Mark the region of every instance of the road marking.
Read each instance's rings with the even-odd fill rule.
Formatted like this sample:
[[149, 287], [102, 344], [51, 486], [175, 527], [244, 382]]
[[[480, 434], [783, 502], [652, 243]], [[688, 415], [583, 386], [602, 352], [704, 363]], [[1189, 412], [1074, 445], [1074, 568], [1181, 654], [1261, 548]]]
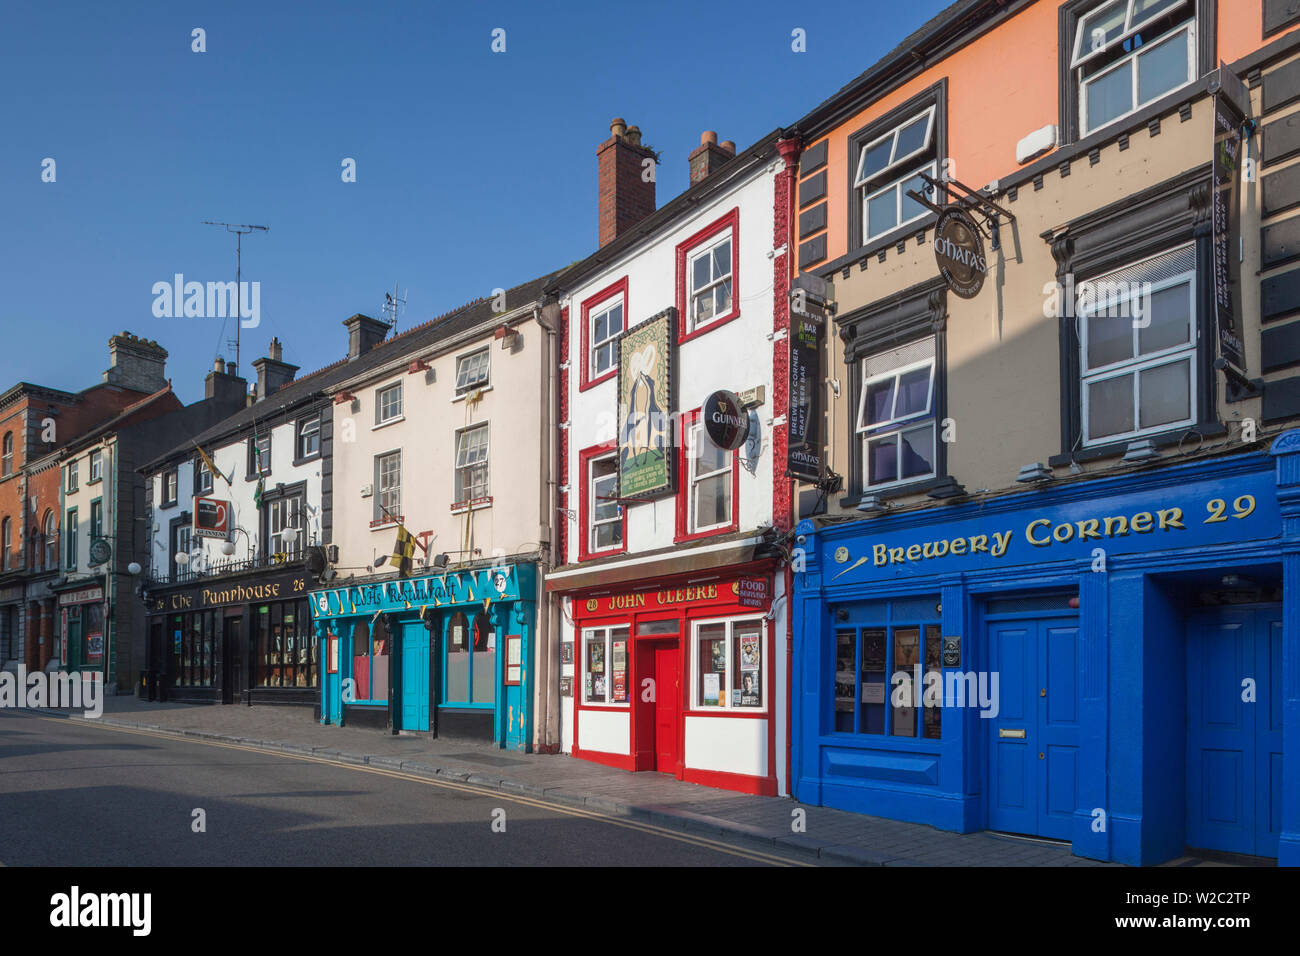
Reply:
[[[589, 810], [569, 807], [532, 797], [460, 782], [434, 780], [424, 776], [404, 772], [334, 760], [313, 755], [297, 754], [274, 749], [198, 738], [181, 733], [115, 726], [83, 720], [80, 724], [89, 728], [192, 743], [221, 748], [282, 757], [385, 776], [440, 788], [490, 797], [578, 818], [583, 818], [680, 842], [775, 866], [816, 867], [816, 863], [790, 859], [756, 850], [740, 850], [728, 844], [705, 837], [685, 834], [652, 824], [619, 818]], [[29, 715], [41, 720], [56, 722], [68, 726], [71, 718]]]

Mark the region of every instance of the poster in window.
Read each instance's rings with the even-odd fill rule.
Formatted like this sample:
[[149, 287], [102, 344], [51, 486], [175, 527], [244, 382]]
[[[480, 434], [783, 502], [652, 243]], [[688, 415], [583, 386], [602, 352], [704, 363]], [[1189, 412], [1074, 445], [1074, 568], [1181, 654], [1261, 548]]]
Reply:
[[98, 664], [102, 663], [103, 646], [103, 638], [102, 631], [92, 631], [88, 633], [86, 641], [87, 659], [87, 664]]
[[725, 671], [726, 667], [726, 642], [723, 638], [711, 641], [711, 655], [712, 669], [717, 672]]
[[712, 673], [703, 675], [702, 706], [721, 706], [720, 695], [720, 675], [716, 673]]
[[885, 669], [885, 636], [883, 631], [864, 631], [862, 639], [862, 669], [864, 673], [883, 673]]
[[669, 416], [673, 410], [672, 379], [673, 346], [676, 309], [670, 308], [625, 331], [619, 342], [620, 356], [617, 418], [618, 428], [619, 496], [623, 498], [651, 498], [673, 493], [675, 489], [675, 456]]
[[760, 700], [761, 672], [757, 669], [742, 672], [741, 678], [740, 701], [740, 706], [749, 707], [760, 707]]
[[590, 665], [589, 670], [593, 673], [604, 673], [604, 648], [603, 643], [593, 643], [589, 645]]
[[760, 663], [760, 647], [759, 636], [756, 632], [751, 634], [743, 634], [739, 637], [740, 657], [740, 667], [741, 671], [757, 670]]
[[594, 688], [593, 692], [595, 698], [603, 700], [605, 696], [606, 680], [603, 674], [594, 676]]
[[590, 699], [593, 697], [593, 676], [589, 673], [585, 675], [585, 693], [587, 698]]
[[626, 641], [616, 641], [612, 643], [611, 658], [612, 702], [627, 702]]

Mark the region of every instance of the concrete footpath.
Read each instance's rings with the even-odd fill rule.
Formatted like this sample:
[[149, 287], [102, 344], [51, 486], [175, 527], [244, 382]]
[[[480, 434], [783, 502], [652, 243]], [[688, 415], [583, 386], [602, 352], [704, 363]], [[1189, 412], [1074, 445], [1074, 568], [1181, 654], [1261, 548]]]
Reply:
[[[1108, 866], [1070, 854], [1069, 846], [988, 832], [956, 834], [929, 827], [803, 804], [790, 799], [744, 795], [683, 782], [656, 773], [630, 773], [562, 755], [540, 755], [503, 751], [479, 742], [387, 734], [376, 730], [320, 726], [309, 711], [299, 708], [195, 705], [145, 702], [132, 697], [107, 697], [99, 723], [127, 728], [148, 729], [392, 769], [516, 793], [681, 830], [791, 849], [828, 863], [891, 866]], [[795, 832], [796, 810], [804, 810], [803, 832]], [[1184, 860], [1174, 864], [1193, 865], [1200, 861]]]

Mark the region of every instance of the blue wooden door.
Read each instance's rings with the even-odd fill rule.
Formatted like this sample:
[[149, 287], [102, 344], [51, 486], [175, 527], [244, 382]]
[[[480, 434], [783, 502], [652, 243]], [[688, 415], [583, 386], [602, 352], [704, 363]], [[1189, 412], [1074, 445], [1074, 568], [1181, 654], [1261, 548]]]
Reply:
[[1079, 715], [1078, 670], [1078, 626], [1074, 619], [989, 622], [987, 628], [989, 671], [998, 675], [998, 716], [986, 719], [989, 746], [988, 828], [1070, 840], [1078, 792]]
[[1187, 845], [1194, 847], [1262, 856], [1277, 856], [1280, 825], [1281, 719], [1281, 625], [1279, 609], [1222, 608], [1204, 612], [1190, 621], [1187, 651]]
[[400, 729], [429, 731], [429, 632], [421, 622], [404, 624], [401, 642], [401, 720]]

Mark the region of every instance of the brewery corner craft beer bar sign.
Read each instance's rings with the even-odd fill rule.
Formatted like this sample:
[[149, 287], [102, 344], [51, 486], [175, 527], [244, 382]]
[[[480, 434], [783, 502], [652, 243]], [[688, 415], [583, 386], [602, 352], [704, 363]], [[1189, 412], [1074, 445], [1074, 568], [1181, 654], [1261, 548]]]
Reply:
[[934, 244], [935, 254], [940, 273], [952, 291], [961, 298], [973, 299], [981, 291], [988, 269], [984, 247], [979, 228], [969, 215], [957, 207], [949, 207], [943, 211], [936, 224]]

